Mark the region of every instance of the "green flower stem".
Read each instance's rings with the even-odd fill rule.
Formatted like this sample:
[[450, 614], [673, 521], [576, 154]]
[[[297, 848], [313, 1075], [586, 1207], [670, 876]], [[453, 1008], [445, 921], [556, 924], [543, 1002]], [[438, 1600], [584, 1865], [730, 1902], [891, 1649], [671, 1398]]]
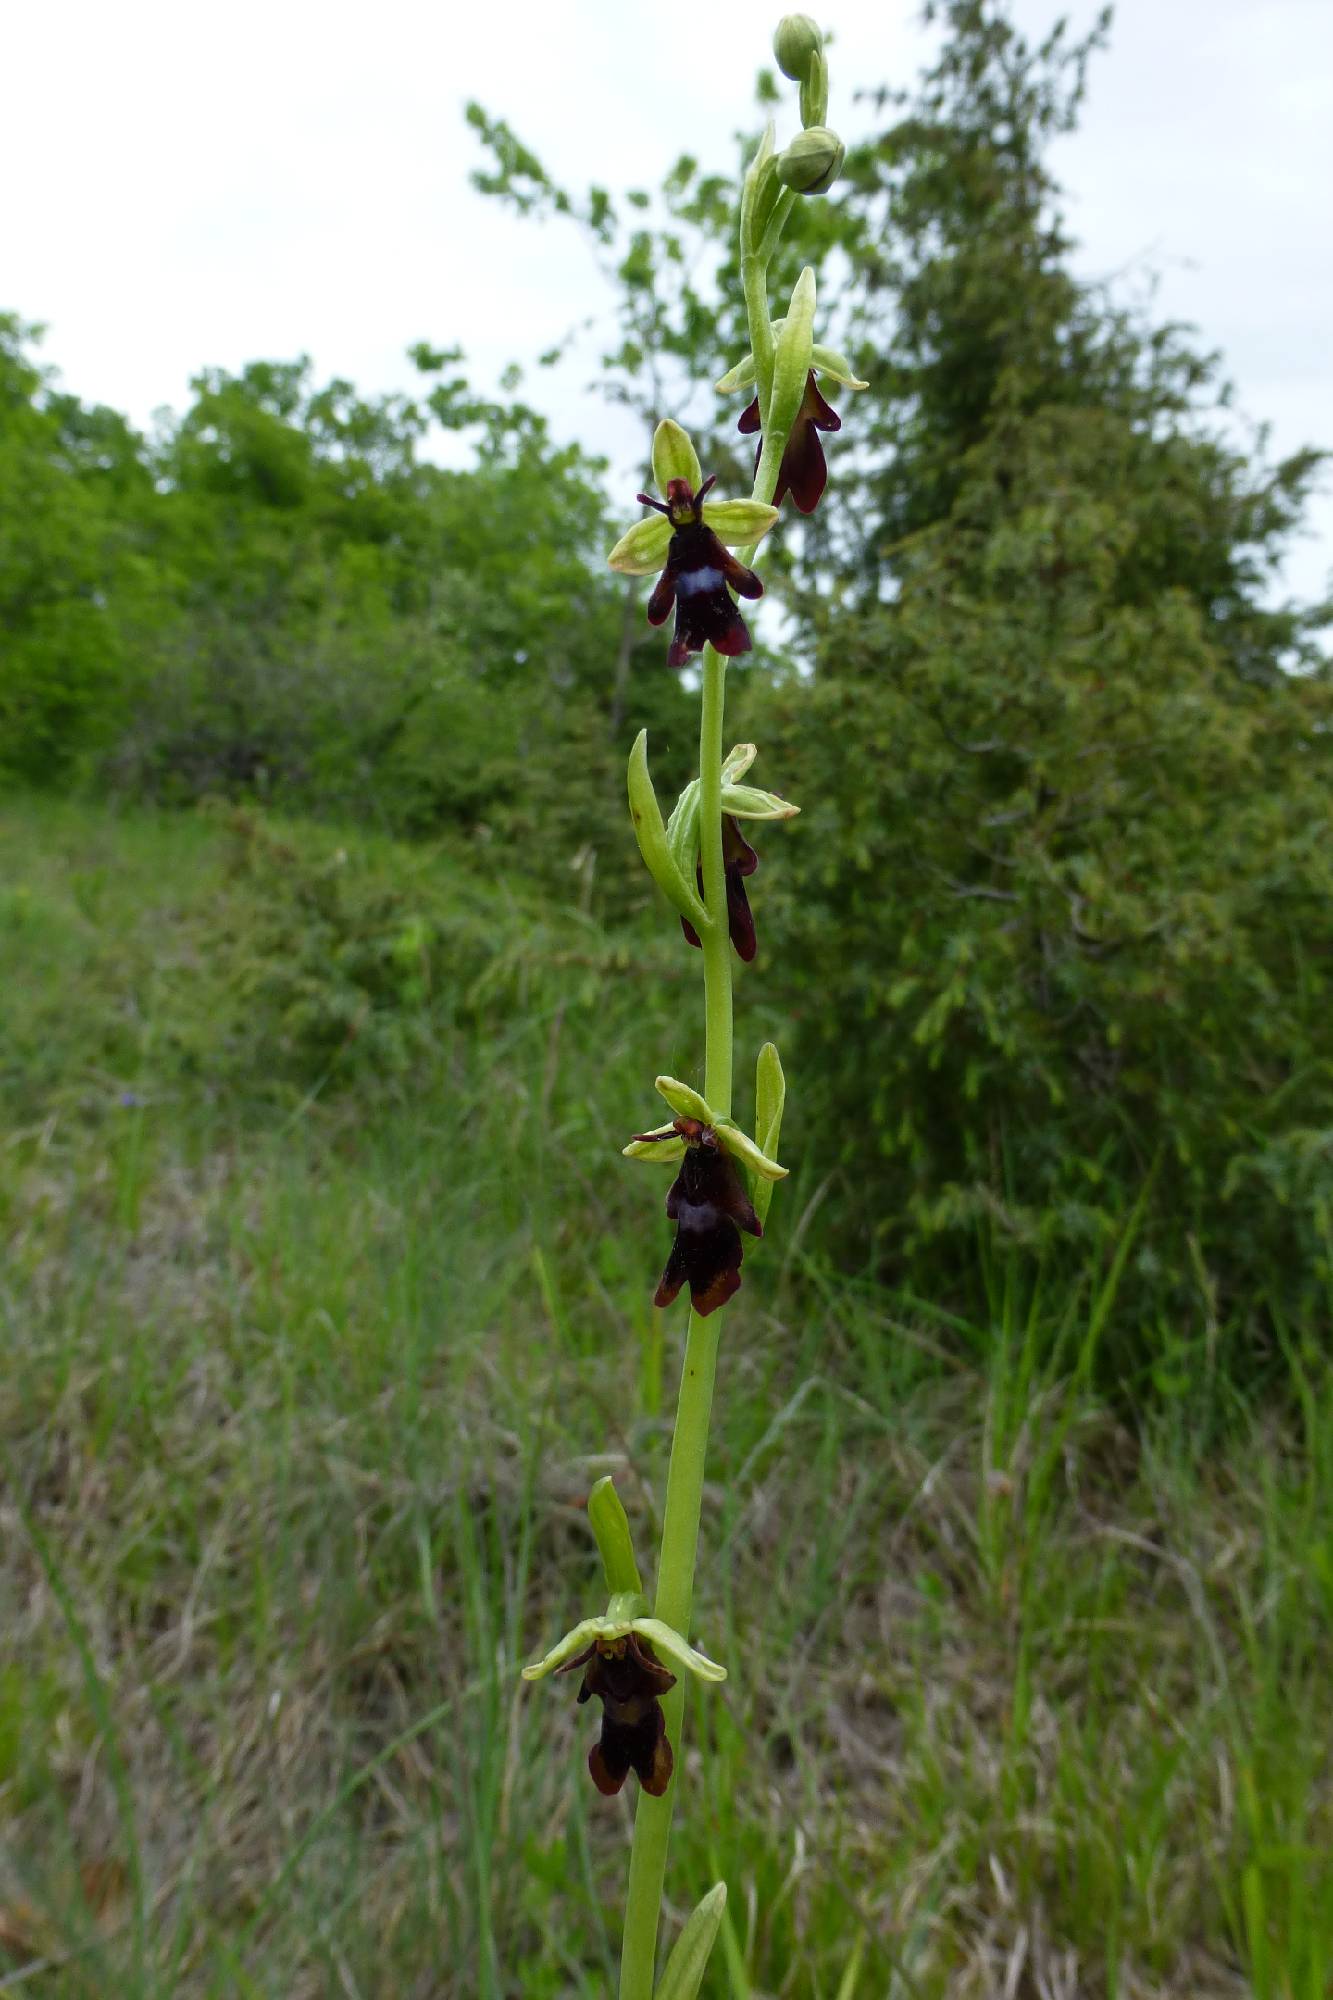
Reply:
[[[726, 662], [710, 645], [704, 648], [699, 776], [700, 844], [707, 926], [700, 931], [705, 983], [705, 1096], [720, 1116], [731, 1115], [733, 1080], [732, 968], [722, 847], [721, 784]], [[668, 1475], [655, 1616], [689, 1637], [710, 1422], [722, 1313], [702, 1319], [691, 1309]], [[657, 1935], [676, 1791], [683, 1765], [684, 1687], [679, 1684], [662, 1700], [667, 1732], [676, 1759], [672, 1782], [661, 1799], [640, 1791], [636, 1811], [628, 1883], [619, 1992], [620, 2000], [653, 2000]], [[786, 439], [770, 437], [766, 420], [772, 393], [775, 346], [767, 299], [768, 242], [763, 252], [742, 252], [742, 274], [764, 424], [764, 443], [751, 497], [771, 503]], [[749, 566], [756, 555], [752, 547], [740, 558]], [[785, 222], [791, 199], [777, 204]]]
[[[703, 694], [700, 737], [700, 846], [708, 926], [700, 934], [704, 962], [706, 1051], [704, 1095], [720, 1116], [730, 1116], [733, 1078], [732, 970], [722, 846], [721, 779], [726, 662], [710, 645], [703, 654]], [[655, 1615], [685, 1635], [689, 1631], [721, 1312], [704, 1321], [691, 1310], [669, 1467]], [[640, 1793], [635, 1819], [622, 1950], [620, 2000], [652, 2000], [657, 1933], [676, 1788], [682, 1761], [684, 1690], [680, 1684], [662, 1701], [667, 1731], [676, 1759], [676, 1774], [663, 1798]]]
[[[684, 1634], [689, 1631], [701, 1507], [721, 1313], [704, 1320], [691, 1310], [670, 1463], [655, 1615]], [[636, 1813], [628, 1883], [619, 2000], [652, 2000], [658, 1926], [676, 1790], [682, 1768], [684, 1688], [679, 1682], [662, 1701], [667, 1736], [675, 1755], [675, 1771], [667, 1792], [659, 1799], [640, 1792]]]
[[700, 844], [705, 906], [710, 918], [709, 929], [701, 935], [705, 991], [705, 1078], [703, 1094], [722, 1118], [732, 1115], [733, 1062], [732, 967], [722, 841], [721, 788], [726, 662], [709, 644], [703, 653], [703, 692], [700, 737]]

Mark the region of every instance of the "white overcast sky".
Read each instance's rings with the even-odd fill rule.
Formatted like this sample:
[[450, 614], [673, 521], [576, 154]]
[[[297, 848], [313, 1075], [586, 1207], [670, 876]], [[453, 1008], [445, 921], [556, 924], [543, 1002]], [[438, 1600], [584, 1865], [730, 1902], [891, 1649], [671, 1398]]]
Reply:
[[[45, 353], [74, 393], [121, 408], [142, 425], [158, 405], [182, 406], [198, 368], [310, 352], [321, 376], [342, 373], [367, 392], [409, 384], [408, 342], [462, 343], [476, 384], [489, 389], [507, 360], [528, 361], [578, 319], [608, 307], [573, 231], [513, 220], [467, 186], [479, 153], [461, 110], [472, 95], [509, 120], [561, 180], [653, 186], [681, 150], [729, 169], [732, 131], [753, 122], [751, 86], [779, 10], [767, 0], [640, 3], [636, 0], [380, 0], [373, 6], [306, 0], [35, 0], [6, 10], [0, 73], [0, 307], [48, 324]], [[1224, 357], [1241, 412], [1270, 426], [1273, 452], [1333, 442], [1333, 0], [1119, 0], [1109, 52], [1094, 63], [1083, 125], [1055, 154], [1082, 272], [1141, 288], [1145, 262], [1159, 270], [1158, 314], [1194, 322]], [[929, 46], [915, 7], [876, 0], [831, 0], [819, 17], [836, 32], [830, 121], [851, 135], [863, 128], [852, 87], [910, 80]], [[628, 419], [586, 391], [587, 364], [529, 378], [525, 393], [549, 409], [556, 428], [632, 471], [639, 444]], [[1333, 499], [1322, 497], [1286, 574], [1301, 596], [1323, 595], [1333, 563]], [[1064, 10], [1079, 27], [1095, 13], [1089, 1], [1014, 0], [1014, 17], [1035, 38]]]

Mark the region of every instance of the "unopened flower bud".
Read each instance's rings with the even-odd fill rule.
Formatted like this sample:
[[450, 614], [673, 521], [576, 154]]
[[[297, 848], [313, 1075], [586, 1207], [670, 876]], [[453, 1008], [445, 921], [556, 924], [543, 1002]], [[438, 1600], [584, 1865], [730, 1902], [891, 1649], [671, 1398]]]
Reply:
[[825, 127], [814, 126], [798, 134], [777, 160], [777, 174], [783, 184], [802, 194], [824, 193], [835, 182], [843, 164], [845, 149], [837, 135]]
[[815, 21], [805, 14], [790, 14], [783, 17], [774, 34], [773, 46], [775, 58], [781, 72], [789, 79], [799, 83], [805, 79], [811, 61], [822, 51], [822, 35]]

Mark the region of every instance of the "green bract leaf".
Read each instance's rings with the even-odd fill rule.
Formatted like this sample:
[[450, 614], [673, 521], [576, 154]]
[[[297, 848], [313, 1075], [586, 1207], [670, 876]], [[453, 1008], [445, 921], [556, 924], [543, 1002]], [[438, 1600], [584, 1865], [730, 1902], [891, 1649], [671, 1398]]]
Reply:
[[690, 1118], [715, 1128], [718, 1120], [705, 1098], [686, 1084], [666, 1075], [659, 1075], [655, 1080], [655, 1087], [659, 1093], [679, 1116]]
[[775, 445], [786, 443], [804, 396], [811, 363], [813, 325], [816, 302], [816, 280], [812, 267], [806, 266], [793, 289], [788, 312], [776, 341], [772, 399], [765, 439], [766, 448], [771, 434]]
[[776, 1044], [768, 1042], [761, 1047], [756, 1064], [755, 1120], [757, 1137], [764, 1151], [775, 1156], [785, 1102], [785, 1077]]
[[821, 128], [828, 109], [829, 89], [829, 77], [827, 61], [821, 47], [811, 59], [799, 89], [799, 105], [803, 128]]
[[751, 170], [758, 169], [762, 170], [776, 154], [776, 135], [774, 122], [770, 119], [766, 124], [753, 160], [751, 164]]
[[664, 565], [673, 527], [665, 515], [654, 513], [635, 524], [622, 536], [608, 556], [608, 565], [619, 573], [634, 576], [656, 574]]
[[704, 1897], [689, 1918], [675, 1943], [653, 2000], [696, 2000], [711, 1951], [721, 1923], [727, 1896], [725, 1883], [719, 1881]]
[[[674, 1123], [670, 1122], [662, 1126], [651, 1128], [649, 1133], [631, 1141], [621, 1150], [624, 1157], [661, 1162], [665, 1164], [678, 1162], [685, 1154], [685, 1141], [675, 1133]], [[654, 1135], [659, 1134], [665, 1135], [659, 1139]]]
[[702, 512], [704, 521], [726, 546], [747, 546], [759, 541], [778, 520], [778, 509], [755, 500], [732, 499], [714, 502], [705, 500]]
[[779, 820], [791, 818], [799, 814], [799, 807], [775, 794], [751, 786], [724, 783], [722, 791], [722, 811], [736, 818], [759, 820]]
[[642, 1594], [642, 1583], [634, 1553], [628, 1518], [611, 1477], [607, 1475], [597, 1481], [590, 1491], [587, 1506], [588, 1517], [601, 1555], [607, 1588], [613, 1597], [626, 1593], [637, 1596]]
[[648, 767], [646, 746], [647, 731], [641, 730], [630, 752], [627, 777], [629, 804], [636, 837], [644, 862], [657, 885], [676, 909], [697, 928], [709, 928], [707, 913], [692, 880], [678, 868], [672, 857]]
[[[758, 1143], [767, 1156], [776, 1157], [785, 1102], [785, 1078], [778, 1050], [770, 1041], [760, 1049], [756, 1064], [755, 1107], [755, 1126]], [[761, 1224], [765, 1224], [774, 1188], [770, 1181], [756, 1176], [751, 1185], [752, 1201]]]
[[667, 840], [673, 860], [687, 880], [697, 881], [697, 868], [699, 852], [699, 815], [700, 783], [697, 778], [690, 781], [681, 794], [667, 826]]
[[817, 372], [852, 390], [863, 390], [869, 388], [869, 383], [856, 377], [848, 361], [839, 352], [819, 343], [813, 343], [811, 351], [811, 363]]
[[770, 1182], [787, 1177], [789, 1171], [767, 1155], [753, 1140], [730, 1120], [713, 1121], [718, 1140], [723, 1149], [746, 1166], [753, 1175]]
[[697, 493], [702, 483], [702, 471], [696, 451], [687, 433], [671, 419], [664, 419], [657, 426], [652, 445], [652, 462], [658, 489], [665, 496], [671, 479], [685, 479], [692, 493]]

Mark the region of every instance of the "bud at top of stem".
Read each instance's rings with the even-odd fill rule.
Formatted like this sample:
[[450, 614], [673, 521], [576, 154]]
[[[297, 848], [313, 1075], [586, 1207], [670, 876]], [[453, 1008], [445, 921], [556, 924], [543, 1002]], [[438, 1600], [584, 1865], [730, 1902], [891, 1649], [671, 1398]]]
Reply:
[[773, 44], [774, 55], [779, 68], [786, 77], [798, 83], [805, 80], [812, 60], [822, 52], [823, 40], [817, 25], [809, 15], [794, 13], [783, 17], [774, 33]]

